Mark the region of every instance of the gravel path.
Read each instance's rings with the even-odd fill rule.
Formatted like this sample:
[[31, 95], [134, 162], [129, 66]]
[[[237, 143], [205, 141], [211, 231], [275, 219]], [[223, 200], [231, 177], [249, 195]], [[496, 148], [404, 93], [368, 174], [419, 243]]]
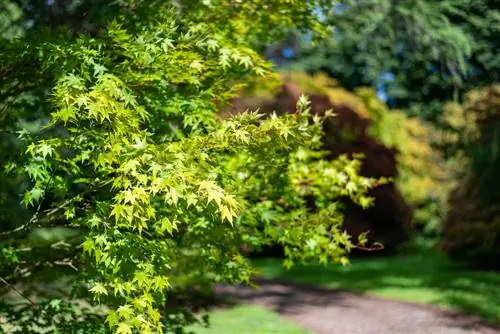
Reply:
[[442, 310], [436, 307], [393, 301], [351, 293], [303, 286], [294, 284], [263, 280], [255, 280], [259, 288], [253, 288], [246, 286], [218, 286], [215, 291], [219, 297], [233, 299], [249, 304], [255, 304], [267, 307], [314, 333], [323, 334], [500, 334], [500, 330], [488, 327], [475, 318]]

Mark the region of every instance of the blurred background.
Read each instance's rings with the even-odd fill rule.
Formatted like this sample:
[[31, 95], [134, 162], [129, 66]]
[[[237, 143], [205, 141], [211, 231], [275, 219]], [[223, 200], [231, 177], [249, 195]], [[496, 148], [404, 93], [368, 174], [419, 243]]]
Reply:
[[[362, 174], [371, 177], [388, 177], [394, 181], [373, 189], [374, 205], [365, 210], [346, 199], [344, 228], [355, 237], [365, 231], [370, 242], [381, 242], [385, 248], [376, 251], [354, 250], [351, 265], [345, 266], [299, 265], [288, 271], [282, 267], [282, 251], [279, 246], [246, 250], [263, 278], [289, 281], [423, 304], [432, 304], [474, 315], [493, 325], [500, 325], [500, 174], [500, 116], [500, 0], [457, 1], [453, 0], [389, 0], [347, 1], [334, 7], [332, 16], [324, 17], [331, 25], [330, 34], [321, 38], [306, 32], [289, 31], [284, 39], [271, 45], [255, 39], [254, 45], [275, 67], [277, 74], [272, 80], [257, 81], [242, 94], [220, 110], [220, 117], [227, 117], [249, 109], [260, 108], [260, 112], [292, 113], [301, 94], [309, 95], [314, 114], [331, 108], [337, 117], [324, 125], [324, 148], [332, 159], [342, 155], [362, 154]], [[68, 24], [74, 32], [95, 32], [100, 22], [109, 14], [109, 8], [100, 1], [21, 1], [3, 0], [0, 4], [0, 42], [13, 39], [38, 26]], [[18, 116], [0, 112], [0, 163], [17, 160], [19, 145], [13, 130], [38, 128], [46, 121], [36, 113], [42, 103], [28, 94], [13, 102], [32, 106], [29, 116], [18, 122]], [[10, 230], [28, 219], [33, 214], [19, 203], [18, 193], [23, 182], [2, 173], [0, 177], [0, 230]], [[258, 309], [232, 310], [217, 313], [213, 324], [227, 327], [225, 332], [243, 332], [248, 317], [262, 318], [262, 324], [276, 321]], [[37, 244], [60, 238], [65, 230], [40, 231], [30, 237]], [[9, 99], [8, 73], [0, 73], [0, 111]], [[273, 332], [286, 332], [284, 325], [278, 322]], [[16, 71], [22, 71], [25, 64], [20, 64]], [[195, 329], [202, 334], [211, 330]], [[214, 333], [224, 332], [216, 327]]]
[[385, 250], [372, 252], [354, 250], [352, 263], [348, 267], [312, 265], [295, 267], [288, 271], [280, 267], [280, 247], [257, 250], [252, 254], [264, 277], [347, 290], [393, 299], [441, 306], [477, 315], [490, 322], [498, 324], [500, 320], [500, 201], [499, 193], [500, 103], [500, 1], [374, 1], [347, 1], [337, 5], [334, 11], [331, 35], [318, 42], [313, 35], [291, 31], [280, 43], [261, 46], [262, 52], [276, 67], [279, 73], [274, 82], [259, 82], [221, 112], [229, 114], [258, 108], [265, 112], [290, 112], [302, 92], [311, 97], [313, 111], [333, 110], [336, 115], [334, 124], [325, 125], [324, 146], [332, 159], [343, 154], [363, 153], [362, 174], [371, 177], [391, 177], [394, 182], [377, 188], [372, 193], [375, 199], [374, 205], [366, 211], [346, 200], [344, 228], [354, 236], [368, 230], [368, 240], [382, 242]]

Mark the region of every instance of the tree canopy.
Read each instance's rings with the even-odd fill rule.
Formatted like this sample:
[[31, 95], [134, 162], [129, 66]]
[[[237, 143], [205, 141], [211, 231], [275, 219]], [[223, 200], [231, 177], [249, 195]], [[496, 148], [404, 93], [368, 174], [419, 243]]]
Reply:
[[295, 67], [311, 72], [324, 71], [341, 82], [348, 89], [364, 86], [383, 85], [390, 105], [397, 108], [402, 108], [432, 120], [438, 119], [442, 111], [442, 102], [462, 98], [463, 94], [473, 88], [494, 83], [499, 80], [500, 64], [496, 55], [500, 47], [497, 36], [500, 25], [500, 3], [496, 1], [481, 0], [477, 1], [452, 1], [412, 0], [394, 1], [390, 0], [354, 1], [346, 0], [339, 3], [328, 18], [333, 28], [330, 39], [314, 45], [298, 33], [283, 42], [277, 51], [292, 47], [293, 53], [287, 52], [284, 56], [274, 51], [274, 57], [289, 58], [287, 62]]
[[[156, 1], [122, 0], [107, 4], [95, 1], [10, 1], [3, 4], [7, 14], [1, 19], [3, 40], [0, 46], [0, 133], [2, 137], [2, 182], [7, 185], [1, 194], [0, 271], [4, 288], [15, 292], [17, 305], [9, 298], [2, 299], [1, 310], [12, 332], [28, 333], [46, 329], [61, 333], [149, 333], [182, 332], [185, 324], [195, 320], [190, 313], [163, 308], [172, 291], [191, 285], [209, 286], [216, 282], [248, 282], [253, 271], [241, 252], [241, 245], [262, 246], [276, 241], [285, 247], [286, 265], [310, 259], [346, 263], [349, 250], [357, 244], [341, 229], [342, 213], [337, 199], [346, 195], [365, 207], [371, 204], [365, 193], [379, 181], [358, 176], [359, 162], [342, 157], [328, 163], [319, 150], [322, 117], [310, 116], [307, 98], [301, 98], [294, 114], [264, 118], [254, 111], [222, 120], [215, 116], [220, 106], [256, 77], [270, 75], [272, 66], [251, 48], [257, 38], [279, 38], [287, 29], [311, 29], [324, 34], [318, 9], [328, 11], [333, 2], [324, 0], [298, 1]], [[49, 292], [45, 280], [63, 279], [65, 290]], [[315, 197], [315, 210], [307, 205], [306, 197]], [[10, 206], [21, 200], [28, 210]], [[95, 307], [84, 307], [83, 301], [91, 301]]]

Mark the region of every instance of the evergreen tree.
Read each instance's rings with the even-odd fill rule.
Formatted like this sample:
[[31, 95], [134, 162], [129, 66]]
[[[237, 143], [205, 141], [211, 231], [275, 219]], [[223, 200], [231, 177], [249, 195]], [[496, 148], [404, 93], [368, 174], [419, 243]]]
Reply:
[[459, 98], [471, 88], [499, 81], [500, 64], [496, 55], [500, 47], [498, 36], [500, 24], [500, 4], [496, 1], [481, 0], [477, 1], [385, 0], [360, 1], [346, 0], [337, 5], [327, 18], [334, 27], [330, 39], [314, 45], [297, 35], [298, 43], [283, 43], [275, 55], [284, 58], [279, 53], [286, 47], [294, 47], [294, 54], [289, 61], [293, 67], [313, 72], [323, 71], [340, 81], [342, 85], [350, 89], [361, 86], [374, 86], [383, 85], [390, 105], [397, 108], [402, 108], [432, 120], [437, 120], [441, 112], [443, 101]]

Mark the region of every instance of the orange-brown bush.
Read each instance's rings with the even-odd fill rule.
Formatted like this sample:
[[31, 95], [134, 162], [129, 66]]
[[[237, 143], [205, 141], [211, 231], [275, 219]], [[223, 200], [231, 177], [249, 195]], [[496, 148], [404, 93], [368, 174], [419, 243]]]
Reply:
[[[434, 143], [442, 142], [442, 133], [430, 124], [415, 117], [410, 117], [400, 110], [391, 110], [377, 96], [373, 88], [361, 87], [352, 92], [340, 87], [336, 81], [322, 74], [311, 76], [298, 72], [284, 73], [278, 80], [258, 83], [250, 93], [235, 101], [235, 105], [225, 111], [249, 108], [254, 108], [263, 104], [272, 109], [293, 110], [292, 101], [280, 106], [276, 99], [283, 82], [295, 85], [295, 97], [301, 92], [310, 95], [327, 97], [335, 106], [338, 122], [330, 124], [332, 128], [328, 132], [340, 135], [340, 141], [355, 145], [350, 149], [355, 151], [366, 150], [361, 142], [363, 137], [373, 139], [396, 152], [396, 171], [389, 172], [387, 163], [382, 161], [387, 157], [380, 156], [380, 163], [374, 167], [386, 169], [385, 175], [397, 176], [394, 181], [404, 198], [415, 209], [412, 220], [415, 227], [436, 234], [445, 212], [447, 195], [454, 183], [454, 173], [450, 173], [450, 167], [440, 150], [434, 147]], [[330, 149], [336, 150], [335, 146], [331, 141]], [[324, 138], [328, 142], [336, 138]], [[345, 111], [347, 107], [351, 112]]]
[[[336, 116], [323, 124], [324, 133], [323, 144], [332, 159], [344, 154], [351, 156], [363, 153], [361, 174], [365, 176], [393, 178], [397, 182], [382, 185], [371, 191], [375, 204], [366, 210], [347, 200], [344, 201], [346, 215], [344, 225], [348, 233], [355, 236], [369, 230], [369, 240], [383, 243], [386, 249], [391, 249], [406, 238], [411, 225], [412, 211], [400, 190], [400, 184], [406, 181], [399, 176], [398, 166], [401, 160], [398, 139], [391, 138], [393, 145], [384, 143], [385, 136], [390, 138], [386, 132], [389, 124], [400, 125], [386, 121], [392, 118], [387, 107], [376, 96], [372, 90], [364, 88], [352, 93], [338, 86], [335, 81], [322, 75], [310, 76], [300, 73], [287, 73], [282, 76], [281, 80], [266, 83], [251, 93], [234, 101], [232, 105], [222, 111], [224, 117], [236, 110], [253, 109], [259, 107], [261, 112], [268, 114], [275, 110], [278, 114], [294, 111], [297, 100], [303, 92], [310, 97], [312, 113], [321, 114], [328, 109], [332, 109]], [[428, 152], [417, 147], [414, 153]], [[382, 138], [378, 138], [377, 133], [380, 133]]]

